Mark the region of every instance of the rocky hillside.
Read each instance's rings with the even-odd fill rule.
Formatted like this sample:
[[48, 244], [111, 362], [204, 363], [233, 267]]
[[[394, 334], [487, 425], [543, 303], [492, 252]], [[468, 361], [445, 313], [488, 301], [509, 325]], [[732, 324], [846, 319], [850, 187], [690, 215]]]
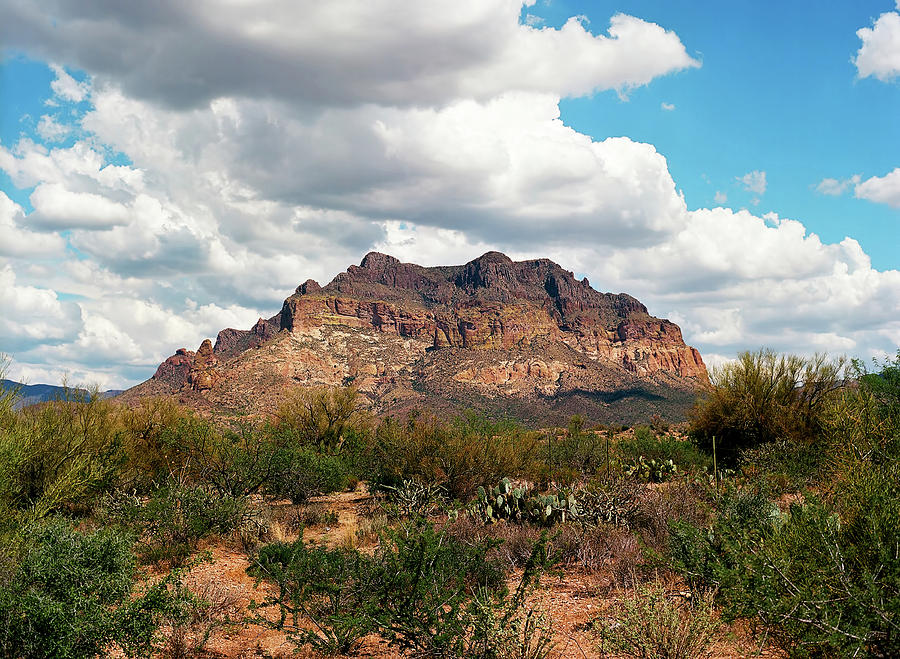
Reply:
[[126, 401], [149, 395], [172, 394], [191, 405], [230, 411], [263, 412], [274, 410], [285, 389], [296, 385], [352, 385], [358, 388], [379, 412], [392, 413], [418, 408], [445, 414], [474, 409], [537, 423], [557, 422], [578, 411], [599, 422], [634, 422], [656, 414], [678, 419], [708, 375], [698, 350], [686, 345], [676, 324], [650, 316], [645, 306], [627, 294], [602, 293], [547, 259], [515, 262], [501, 253], [490, 252], [464, 265], [426, 268], [374, 252], [323, 287], [311, 279], [297, 288], [274, 317], [259, 320], [250, 330], [224, 329], [214, 343], [206, 339], [195, 352], [182, 348], [160, 365], [154, 377], [123, 394]]

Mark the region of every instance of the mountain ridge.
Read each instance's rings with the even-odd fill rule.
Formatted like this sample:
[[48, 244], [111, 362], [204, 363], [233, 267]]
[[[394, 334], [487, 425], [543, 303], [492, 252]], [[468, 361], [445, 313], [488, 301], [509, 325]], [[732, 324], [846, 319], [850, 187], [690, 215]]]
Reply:
[[377, 410], [389, 413], [422, 407], [450, 413], [461, 409], [508, 410], [515, 416], [550, 416], [582, 411], [601, 421], [628, 417], [616, 408], [623, 392], [637, 392], [631, 397], [647, 409], [671, 417], [681, 415], [697, 387], [709, 382], [700, 352], [684, 343], [679, 327], [670, 321], [651, 316], [645, 306], [629, 294], [600, 293], [548, 258], [516, 262], [500, 252], [489, 252], [463, 265], [424, 267], [372, 251], [325, 286], [308, 279], [284, 300], [281, 311], [245, 330], [227, 328], [192, 352], [183, 347], [161, 364], [152, 378], [125, 393], [125, 400], [160, 394], [178, 395], [187, 405], [271, 413], [286, 388], [295, 385], [355, 385]]

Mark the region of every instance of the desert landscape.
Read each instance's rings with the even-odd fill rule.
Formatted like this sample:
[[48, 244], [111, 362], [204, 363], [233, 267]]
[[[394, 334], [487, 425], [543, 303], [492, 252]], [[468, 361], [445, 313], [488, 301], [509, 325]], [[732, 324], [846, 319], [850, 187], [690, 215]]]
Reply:
[[680, 0], [271, 0], [0, 0], [0, 659], [252, 659], [391, 657], [454, 659], [888, 659], [900, 651], [900, 0], [725, 2]]

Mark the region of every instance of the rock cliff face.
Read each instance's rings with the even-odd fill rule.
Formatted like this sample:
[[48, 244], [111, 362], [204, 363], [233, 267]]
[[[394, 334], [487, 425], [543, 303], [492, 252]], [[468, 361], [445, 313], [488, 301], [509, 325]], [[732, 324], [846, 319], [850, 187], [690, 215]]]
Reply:
[[183, 349], [162, 363], [151, 380], [127, 392], [126, 398], [162, 392], [180, 395], [187, 402], [254, 411], [274, 409], [285, 388], [294, 385], [355, 385], [381, 411], [401, 410], [417, 406], [450, 411], [474, 407], [526, 417], [553, 417], [580, 411], [600, 420], [648, 416], [655, 412], [676, 418], [695, 388], [708, 380], [700, 352], [684, 344], [680, 330], [674, 323], [650, 316], [645, 306], [627, 294], [602, 293], [547, 259], [518, 262], [492, 251], [462, 266], [426, 268], [374, 252], [323, 287], [311, 279], [299, 286], [273, 318], [260, 320], [249, 330], [224, 329], [214, 344], [206, 339], [196, 353]]

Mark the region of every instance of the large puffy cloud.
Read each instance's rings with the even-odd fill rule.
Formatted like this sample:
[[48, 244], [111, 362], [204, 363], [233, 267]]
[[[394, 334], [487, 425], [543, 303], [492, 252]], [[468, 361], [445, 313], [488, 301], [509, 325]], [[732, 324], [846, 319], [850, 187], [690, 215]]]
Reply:
[[31, 195], [30, 201], [35, 211], [30, 217], [32, 224], [46, 228], [61, 229], [82, 228], [101, 229], [123, 224], [127, 221], [129, 211], [126, 207], [103, 196], [91, 193], [73, 192], [57, 183], [41, 183]]
[[[863, 42], [854, 60], [858, 71], [858, 75], [862, 78], [873, 76], [882, 81], [892, 81], [900, 74], [900, 12], [886, 12], [879, 17], [871, 28], [867, 27], [859, 29], [856, 33]], [[900, 10], [900, 2], [897, 9]]]
[[38, 345], [55, 344], [71, 340], [80, 323], [80, 311], [77, 305], [61, 301], [55, 291], [49, 289], [20, 284], [14, 271], [9, 264], [4, 264], [0, 269], [0, 305], [3, 309], [3, 313], [0, 317], [0, 344], [4, 350], [13, 351], [26, 350]]
[[13, 257], [60, 257], [64, 254], [65, 245], [63, 239], [58, 235], [33, 232], [23, 226], [25, 214], [21, 207], [10, 199], [4, 192], [0, 191], [0, 231], [2, 235], [0, 242], [0, 256]]
[[[309, 117], [273, 102], [235, 100], [212, 104], [207, 112], [180, 113], [157, 109], [113, 91], [96, 93], [96, 108], [83, 123], [104, 140], [130, 155], [138, 166], [166, 173], [170, 192], [189, 181], [195, 198], [197, 173], [216, 186], [218, 198], [230, 203], [231, 212], [247, 198], [260, 197], [296, 208], [300, 205], [344, 210], [354, 216], [381, 219], [401, 217], [418, 223], [468, 231], [487, 241], [513, 236], [523, 241], [590, 238], [619, 244], [653, 242], [667, 235], [683, 221], [684, 204], [667, 169], [666, 159], [651, 145], [617, 137], [598, 142], [565, 126], [559, 119], [558, 98], [540, 94], [508, 93], [486, 102], [461, 100], [439, 109], [386, 108], [382, 106], [330, 109]], [[232, 222], [221, 212], [223, 230], [246, 242], [252, 232], [242, 219]], [[332, 218], [336, 241], [360, 236], [360, 228], [348, 231]], [[381, 237], [370, 230], [361, 243], [369, 244]], [[270, 233], [269, 222], [252, 225]], [[276, 219], [282, 226], [289, 217]]]
[[893, 169], [893, 171], [882, 177], [875, 176], [855, 185], [855, 196], [875, 202], [887, 204], [895, 208], [900, 208], [900, 168]]
[[[49, 58], [68, 62], [121, 85], [128, 94], [174, 107], [200, 107], [220, 97], [269, 97], [316, 105], [374, 103], [405, 106], [443, 103], [462, 97], [486, 99], [511, 89], [580, 96], [601, 89], [624, 89], [649, 82], [654, 77], [700, 64], [688, 55], [678, 36], [655, 24], [622, 14], [612, 17], [608, 35], [592, 35], [579, 20], [573, 18], [560, 29], [538, 28], [518, 23], [523, 2], [515, 0], [461, 0], [449, 6], [440, 0], [345, 2], [271, 0], [261, 3], [169, 0], [154, 4], [138, 3], [4, 0], [0, 40], [8, 46], [34, 50]], [[64, 93], [78, 93], [68, 84]]]

